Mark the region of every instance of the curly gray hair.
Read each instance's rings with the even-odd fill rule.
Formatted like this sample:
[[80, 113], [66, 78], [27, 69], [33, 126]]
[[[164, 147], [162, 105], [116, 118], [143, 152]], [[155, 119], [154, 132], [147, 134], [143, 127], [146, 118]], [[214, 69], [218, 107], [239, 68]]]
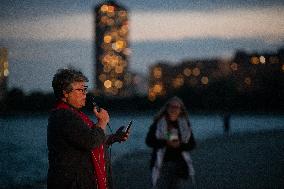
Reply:
[[89, 81], [87, 77], [81, 72], [74, 69], [59, 69], [53, 78], [52, 85], [55, 97], [60, 100], [63, 96], [63, 91], [70, 92], [72, 91], [72, 87], [71, 84], [75, 82], [87, 82]]

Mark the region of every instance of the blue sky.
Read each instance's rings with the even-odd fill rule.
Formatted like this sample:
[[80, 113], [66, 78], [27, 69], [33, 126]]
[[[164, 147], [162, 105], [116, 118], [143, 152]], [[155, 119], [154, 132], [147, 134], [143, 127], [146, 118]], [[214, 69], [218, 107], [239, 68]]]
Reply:
[[[123, 0], [117, 1], [130, 10], [130, 46], [132, 53], [130, 57], [130, 70], [147, 75], [149, 65], [155, 63], [160, 60], [164, 60], [175, 63], [185, 59], [221, 57], [229, 59], [238, 48], [251, 52], [275, 51], [284, 45], [284, 2], [279, 0], [269, 1], [259, 1], [207, 0], [195, 1], [181, 0], [177, 1], [167, 0]], [[93, 37], [94, 29], [93, 7], [103, 1], [85, 0], [80, 1], [68, 0], [59, 1], [55, 0], [44, 1], [36, 0], [5, 0], [0, 7], [0, 46], [9, 48], [9, 64], [10, 68], [9, 87], [18, 87], [29, 93], [34, 90], [51, 91], [51, 78], [58, 68], [72, 66], [83, 71], [90, 78], [90, 86], [93, 87]]]

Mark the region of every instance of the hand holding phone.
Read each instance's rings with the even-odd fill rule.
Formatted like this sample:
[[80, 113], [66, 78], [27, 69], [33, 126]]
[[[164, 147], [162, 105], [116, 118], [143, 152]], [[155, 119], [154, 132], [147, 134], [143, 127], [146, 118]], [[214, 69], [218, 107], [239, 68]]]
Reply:
[[127, 133], [128, 133], [132, 125], [133, 121], [130, 121], [126, 128], [124, 132]]
[[130, 128], [132, 124], [133, 121], [130, 121], [128, 125], [125, 127], [126, 126], [121, 126], [112, 137], [112, 141], [111, 143], [117, 142], [121, 143], [119, 142], [123, 142], [127, 140], [129, 135]]

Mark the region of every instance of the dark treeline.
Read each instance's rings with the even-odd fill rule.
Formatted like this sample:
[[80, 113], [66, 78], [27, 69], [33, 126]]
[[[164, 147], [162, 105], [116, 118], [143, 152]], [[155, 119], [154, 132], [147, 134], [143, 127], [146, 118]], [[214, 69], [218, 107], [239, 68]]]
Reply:
[[1, 109], [1, 113], [4, 114], [9, 114], [25, 112], [38, 112], [40, 113], [49, 111], [54, 103], [55, 103], [55, 99], [53, 94], [47, 94], [40, 92], [34, 92], [28, 95], [25, 94], [22, 90], [17, 88], [12, 88], [14, 89], [9, 90], [7, 94], [2, 103]]
[[[284, 94], [284, 90], [279, 90], [278, 86], [274, 86], [272, 85], [268, 86], [266, 90], [261, 90], [242, 93], [238, 92], [235, 87], [232, 80], [228, 80], [224, 81], [220, 81], [213, 83], [207, 87], [196, 89], [197, 88], [184, 87], [166, 96], [158, 98], [154, 102], [149, 101], [147, 96], [137, 96], [121, 98], [116, 97], [116, 98], [97, 96], [95, 98], [97, 104], [102, 107], [110, 111], [125, 112], [139, 112], [159, 109], [165, 102], [168, 98], [175, 95], [180, 97], [184, 102], [190, 112], [194, 111], [199, 112], [221, 112], [225, 111], [236, 112], [242, 111], [259, 112], [283, 112], [284, 108], [284, 102], [283, 98]], [[7, 96], [1, 104], [1, 114], [6, 115], [25, 112], [30, 113], [46, 113], [50, 111], [56, 101], [52, 93], [48, 93], [34, 92], [27, 95], [21, 90], [17, 88], [15, 88], [8, 91]], [[86, 111], [91, 111], [92, 106], [89, 99], [91, 95], [87, 94], [87, 100]]]
[[233, 80], [228, 80], [224, 81], [217, 81], [205, 88], [202, 88], [197, 90], [192, 88], [186, 87], [181, 89], [177, 92], [184, 101], [187, 106], [191, 109], [197, 110], [212, 111], [226, 111], [237, 112], [241, 111], [258, 112], [280, 112], [284, 110], [284, 101], [283, 99], [284, 91], [279, 89], [278, 87], [270, 87], [265, 90], [261, 90], [242, 92], [238, 91], [235, 87]]

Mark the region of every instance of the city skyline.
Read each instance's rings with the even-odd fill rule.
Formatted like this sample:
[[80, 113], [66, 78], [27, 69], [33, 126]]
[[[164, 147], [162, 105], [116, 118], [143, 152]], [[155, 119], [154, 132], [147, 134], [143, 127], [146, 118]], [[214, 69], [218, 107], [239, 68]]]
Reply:
[[[174, 63], [184, 59], [207, 58], [217, 57], [222, 58], [231, 58], [236, 50], [241, 49], [251, 52], [274, 51], [283, 46], [284, 36], [284, 15], [283, 11], [284, 3], [280, 1], [271, 1], [261, 2], [253, 1], [249, 2], [243, 1], [218, 1], [214, 3], [205, 0], [200, 3], [189, 3], [185, 1], [174, 2], [161, 0], [144, 2], [130, 1], [116, 1], [130, 9], [130, 47], [132, 51], [130, 58], [130, 70], [147, 75], [149, 66], [161, 60], [168, 61]], [[10, 69], [9, 88], [18, 87], [29, 92], [35, 90], [51, 91], [51, 79], [57, 68], [72, 66], [81, 70], [90, 78], [89, 84], [93, 88], [93, 65], [94, 59], [92, 55], [93, 49], [93, 12], [94, 6], [103, 1], [87, 1], [82, 3], [75, 1], [61, 1], [56, 3], [52, 1], [41, 3], [34, 1], [27, 3], [12, 1], [16, 3], [6, 2], [0, 9], [1, 20], [0, 39], [0, 46], [9, 48], [9, 65]]]

